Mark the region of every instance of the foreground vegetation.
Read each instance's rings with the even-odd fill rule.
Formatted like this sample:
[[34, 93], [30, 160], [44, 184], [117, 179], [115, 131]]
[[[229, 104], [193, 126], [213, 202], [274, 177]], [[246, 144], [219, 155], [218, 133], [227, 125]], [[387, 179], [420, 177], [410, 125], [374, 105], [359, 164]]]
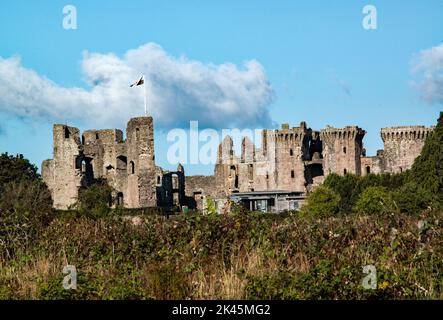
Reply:
[[[156, 215], [129, 219], [119, 216], [97, 219], [85, 217], [57, 217], [31, 242], [14, 243], [14, 248], [0, 258], [0, 298], [7, 299], [243, 299], [351, 299], [374, 298], [383, 299], [424, 298], [443, 299], [443, 213], [427, 212], [420, 216], [398, 215], [367, 216], [353, 215], [315, 220], [294, 215], [268, 216], [239, 212], [228, 216], [204, 216], [194, 215], [168, 220]], [[64, 290], [62, 268], [68, 264], [76, 266], [78, 273], [78, 290]], [[362, 288], [363, 265], [375, 265], [377, 269], [378, 290], [370, 290]]]
[[[202, 214], [194, 213], [168, 218], [146, 210], [134, 211], [107, 208], [111, 189], [103, 182], [81, 193], [78, 203], [68, 212], [54, 212], [49, 192], [39, 176], [35, 167], [21, 156], [0, 155], [0, 299], [372, 299], [443, 299], [443, 115], [411, 170], [399, 175], [369, 175], [365, 177], [329, 175], [324, 184], [308, 196], [307, 204], [300, 211], [266, 215], [247, 211], [234, 205], [230, 215]], [[63, 267], [67, 265], [74, 265], [78, 273], [77, 290], [63, 290]], [[375, 265], [377, 273], [376, 289], [364, 289], [363, 284], [363, 266]]]

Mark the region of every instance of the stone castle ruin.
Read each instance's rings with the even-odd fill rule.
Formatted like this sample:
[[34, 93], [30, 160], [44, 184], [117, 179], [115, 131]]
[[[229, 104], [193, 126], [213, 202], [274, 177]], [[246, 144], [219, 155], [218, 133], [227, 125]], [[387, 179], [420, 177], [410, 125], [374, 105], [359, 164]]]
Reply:
[[86, 188], [99, 180], [105, 180], [116, 192], [110, 200], [110, 206], [122, 206], [128, 208], [159, 207], [171, 208], [175, 205], [192, 205], [192, 200], [185, 197], [185, 175], [183, 167], [179, 165], [176, 172], [168, 172], [155, 165], [153, 121], [152, 117], [131, 118], [126, 129], [126, 140], [123, 139], [123, 132], [117, 129], [99, 130], [87, 130], [80, 136], [79, 129], [59, 124], [54, 125], [53, 132], [53, 159], [44, 161], [42, 165], [42, 176], [52, 194], [55, 207], [59, 209], [67, 209], [77, 201], [79, 192], [82, 188]]
[[81, 190], [101, 180], [106, 181], [115, 191], [108, 205], [129, 208], [159, 207], [169, 211], [180, 210], [185, 207], [205, 210], [209, 198], [213, 199], [219, 212], [225, 210], [228, 199], [237, 200], [252, 210], [273, 211], [297, 209], [307, 192], [322, 182], [329, 173], [365, 175], [371, 173], [397, 173], [410, 168], [414, 160], [420, 153], [426, 138], [434, 129], [422, 126], [385, 128], [380, 131], [385, 148], [378, 151], [376, 156], [367, 156], [363, 144], [364, 130], [356, 126], [349, 126], [339, 129], [330, 127], [317, 131], [308, 128], [305, 122], [301, 122], [299, 127], [290, 128], [287, 123], [277, 130], [263, 129], [262, 134], [262, 146], [258, 149], [247, 136], [242, 140], [241, 155], [235, 155], [232, 137], [227, 136], [219, 146], [216, 165], [212, 176], [185, 176], [183, 165], [178, 165], [177, 171], [166, 171], [155, 164], [153, 118], [148, 116], [129, 119], [126, 130], [126, 140], [123, 139], [123, 132], [117, 129], [99, 130], [87, 130], [81, 135], [79, 129], [59, 124], [53, 126], [53, 159], [44, 161], [42, 165], [42, 176], [51, 192], [56, 209], [67, 209], [75, 203]]

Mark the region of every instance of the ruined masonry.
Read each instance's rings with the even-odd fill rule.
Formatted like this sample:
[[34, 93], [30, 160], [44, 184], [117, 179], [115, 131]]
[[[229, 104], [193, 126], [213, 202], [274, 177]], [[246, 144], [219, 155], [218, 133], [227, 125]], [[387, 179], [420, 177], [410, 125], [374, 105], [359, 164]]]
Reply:
[[105, 180], [116, 192], [110, 200], [110, 206], [122, 206], [127, 208], [160, 207], [172, 208], [176, 202], [185, 205], [189, 205], [184, 192], [184, 169], [180, 164], [175, 172], [168, 172], [155, 165], [153, 122], [152, 117], [130, 118], [126, 131], [126, 140], [123, 139], [123, 132], [117, 129], [97, 130], [87, 130], [81, 136], [78, 129], [64, 125], [56, 124], [53, 129], [53, 159], [44, 161], [42, 165], [42, 176], [52, 194], [54, 206], [59, 209], [67, 209], [76, 202], [80, 189], [90, 187], [95, 181]]
[[315, 132], [302, 121], [298, 127], [289, 128], [287, 123], [277, 130], [263, 129], [262, 134], [262, 146], [258, 148], [246, 137], [242, 139], [241, 155], [235, 155], [232, 137], [227, 136], [220, 145], [213, 176], [190, 176], [185, 178], [184, 166], [179, 165], [176, 171], [166, 171], [155, 165], [153, 117], [131, 118], [127, 124], [125, 141], [121, 130], [115, 129], [85, 131], [81, 136], [77, 128], [56, 124], [53, 129], [53, 159], [44, 161], [42, 165], [42, 175], [52, 194], [55, 208], [67, 209], [76, 202], [79, 192], [98, 181], [106, 181], [115, 191], [109, 202], [109, 206], [122, 206], [128, 208], [160, 207], [169, 211], [180, 210], [184, 207], [205, 209], [208, 197], [214, 200], [218, 211], [222, 212], [229, 198], [238, 200], [250, 209], [266, 211], [296, 210], [307, 192], [322, 182], [329, 173], [365, 175], [371, 173], [397, 173], [409, 169], [420, 152], [428, 135], [432, 132], [433, 128], [421, 126], [406, 126], [380, 129], [385, 149], [378, 150], [376, 156], [367, 156], [363, 146], [364, 130], [356, 126], [340, 128], [327, 127]]

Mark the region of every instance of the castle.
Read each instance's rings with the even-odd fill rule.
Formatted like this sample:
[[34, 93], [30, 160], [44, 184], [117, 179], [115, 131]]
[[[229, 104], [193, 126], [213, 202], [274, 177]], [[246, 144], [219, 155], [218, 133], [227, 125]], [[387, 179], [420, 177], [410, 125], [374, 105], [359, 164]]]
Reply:
[[164, 171], [161, 167], [155, 165], [153, 121], [152, 117], [140, 117], [130, 119], [126, 129], [126, 140], [123, 139], [123, 132], [117, 129], [97, 130], [84, 131], [80, 138], [80, 131], [76, 128], [58, 124], [53, 126], [53, 159], [42, 161], [42, 177], [51, 192], [55, 208], [62, 209], [67, 209], [77, 201], [80, 190], [92, 185], [96, 180], [104, 180], [116, 191], [110, 200], [110, 206], [122, 206], [128, 208], [157, 207], [172, 208], [175, 203], [192, 207], [193, 201], [185, 196], [184, 169], [180, 164], [175, 172]]
[[115, 191], [109, 205], [130, 208], [159, 207], [169, 210], [179, 209], [183, 207], [205, 209], [208, 198], [214, 199], [218, 212], [225, 210], [228, 199], [237, 200], [252, 210], [273, 211], [297, 209], [308, 191], [320, 184], [329, 173], [364, 175], [371, 173], [397, 173], [409, 169], [420, 152], [428, 135], [432, 132], [433, 128], [421, 126], [409, 126], [380, 129], [385, 148], [373, 156], [367, 156], [363, 144], [364, 130], [356, 126], [340, 128], [327, 127], [319, 131], [313, 131], [304, 121], [297, 127], [290, 128], [288, 124], [283, 124], [280, 130], [263, 129], [262, 134], [262, 145], [259, 149], [246, 137], [242, 139], [241, 156], [235, 155], [232, 137], [226, 136], [219, 147], [213, 176], [185, 176], [184, 168], [180, 164], [175, 172], [166, 171], [155, 165], [153, 120], [150, 116], [129, 119], [126, 131], [126, 140], [123, 139], [123, 132], [117, 129], [85, 131], [81, 136], [77, 128], [56, 124], [53, 129], [53, 159], [44, 161], [42, 165], [42, 176], [51, 192], [55, 208], [66, 209], [75, 203], [82, 188], [86, 188], [98, 180], [105, 180]]

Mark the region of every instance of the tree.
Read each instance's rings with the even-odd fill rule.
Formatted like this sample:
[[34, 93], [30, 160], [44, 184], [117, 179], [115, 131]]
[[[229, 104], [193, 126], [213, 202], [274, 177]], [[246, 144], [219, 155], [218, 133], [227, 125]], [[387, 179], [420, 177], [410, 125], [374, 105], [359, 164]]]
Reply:
[[331, 216], [337, 214], [339, 211], [340, 196], [330, 188], [323, 186], [318, 186], [313, 192], [309, 194], [306, 201], [306, 205], [302, 208], [303, 214], [311, 215], [319, 218]]
[[0, 199], [0, 214], [1, 234], [8, 233], [20, 233], [25, 237], [31, 236], [33, 232], [49, 222], [52, 216], [52, 202], [51, 195], [45, 184], [38, 180], [23, 180], [16, 182], [10, 182], [5, 186]]
[[401, 212], [412, 214], [419, 213], [423, 210], [427, 208], [432, 201], [432, 194], [429, 192], [418, 188], [416, 184], [411, 182], [407, 182], [400, 188], [392, 193], [392, 197], [396, 207]]
[[393, 211], [395, 206], [390, 193], [384, 187], [378, 186], [372, 186], [365, 189], [360, 195], [354, 207], [354, 211], [359, 213], [368, 214], [387, 213]]
[[340, 199], [339, 204], [339, 211], [342, 213], [347, 213], [351, 212], [354, 203], [359, 193], [358, 188], [359, 177], [355, 175], [351, 174], [347, 174], [344, 176], [340, 176], [334, 173], [329, 175], [328, 175], [324, 182], [324, 186], [330, 189], [339, 195]]
[[19, 182], [25, 180], [31, 181], [40, 180], [40, 176], [37, 171], [37, 167], [31, 163], [21, 155], [12, 156], [7, 153], [2, 153], [0, 156], [0, 193], [8, 183], [13, 182]]
[[443, 112], [441, 112], [436, 126], [434, 130], [427, 139], [419, 157], [416, 158], [410, 172], [409, 181], [417, 186], [417, 190], [420, 192], [430, 194], [431, 198], [430, 205], [434, 207], [443, 207]]
[[93, 218], [98, 218], [107, 216], [111, 210], [110, 205], [112, 201], [112, 194], [114, 190], [108, 185], [106, 181], [102, 180], [97, 180], [93, 185], [86, 188], [80, 190], [77, 202], [74, 204], [74, 208], [78, 210], [80, 213]]
[[0, 156], [0, 246], [1, 244], [0, 252], [11, 256], [18, 248], [28, 245], [35, 238], [45, 225], [49, 223], [53, 215], [52, 202], [51, 195], [48, 189], [37, 172], [37, 168], [21, 155], [12, 156], [5, 153]]

